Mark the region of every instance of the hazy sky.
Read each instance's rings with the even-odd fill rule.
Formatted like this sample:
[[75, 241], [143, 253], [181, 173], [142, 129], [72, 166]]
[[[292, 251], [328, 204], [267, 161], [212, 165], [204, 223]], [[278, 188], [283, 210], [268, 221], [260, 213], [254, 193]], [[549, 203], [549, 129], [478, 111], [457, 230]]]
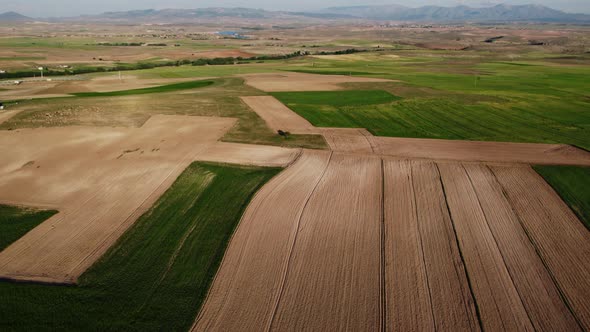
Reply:
[[463, 4], [474, 6], [481, 6], [499, 3], [509, 3], [514, 4], [537, 3], [571, 12], [581, 12], [590, 13], [590, 0], [459, 0], [417, 0], [412, 1], [402, 0], [301, 0], [295, 1], [291, 0], [0, 0], [0, 12], [11, 11], [16, 11], [29, 16], [37, 17], [70, 16], [82, 14], [94, 14], [109, 11], [118, 11], [136, 9], [145, 9], [219, 7], [239, 7], [260, 8], [272, 10], [314, 10], [334, 6], [367, 5], [376, 5], [397, 3], [411, 7], [415, 7], [423, 5], [441, 5], [445, 6]]

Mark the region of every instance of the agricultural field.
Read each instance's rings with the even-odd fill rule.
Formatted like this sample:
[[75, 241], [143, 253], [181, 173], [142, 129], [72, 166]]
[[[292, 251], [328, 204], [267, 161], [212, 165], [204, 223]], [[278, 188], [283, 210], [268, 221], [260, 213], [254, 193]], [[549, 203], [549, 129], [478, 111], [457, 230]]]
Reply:
[[[588, 27], [549, 25], [397, 26], [330, 22], [316, 26], [294, 21], [276, 22], [239, 19], [239, 23], [213, 22], [201, 25], [177, 25], [28, 23], [18, 27], [0, 24], [0, 67], [19, 77], [0, 80], [0, 100], [7, 108], [0, 112], [0, 273], [0, 330], [232, 331], [325, 330], [361, 331], [482, 330], [590, 330], [590, 193], [590, 100]], [[245, 39], [226, 37], [218, 31], [235, 31], [245, 35]], [[43, 66], [51, 76], [40, 78], [37, 66]]]
[[535, 169], [558, 193], [563, 199], [586, 225], [590, 229], [590, 189], [590, 168], [585, 167], [563, 166], [536, 166]]
[[[588, 66], [567, 66], [544, 62], [503, 62], [480, 60], [466, 60], [441, 53], [441, 58], [434, 60], [415, 59], [411, 64], [382, 56], [368, 57], [366, 61], [329, 61], [315, 62], [314, 67], [305, 69], [298, 67], [297, 71], [322, 74], [341, 74], [344, 68], [351, 69], [353, 75], [394, 79], [401, 81], [393, 84], [348, 84], [349, 94], [341, 92], [339, 98], [331, 98], [323, 92], [273, 93], [276, 97], [313, 124], [322, 127], [355, 127], [366, 128], [375, 135], [382, 136], [443, 139], [572, 144], [590, 150], [590, 135], [586, 134], [590, 125], [587, 77], [590, 73]], [[375, 100], [376, 91], [365, 91], [378, 88], [391, 94], [390, 100]], [[359, 97], [356, 103], [343, 103], [347, 95], [351, 98]]]
[[[2, 321], [0, 325], [6, 330], [95, 330], [185, 330], [190, 327], [223, 255], [226, 246], [249, 200], [260, 187], [281, 170], [276, 168], [263, 168], [201, 163], [195, 163], [188, 167], [170, 188], [96, 264], [81, 277], [76, 287], [54, 286], [0, 282]], [[27, 213], [27, 211], [15, 212], [2, 209], [2, 217], [8, 217], [7, 213]]]
[[4, 250], [4, 249], [27, 233], [29, 231], [53, 215], [57, 213], [57, 211], [47, 210], [39, 210], [28, 208], [0, 205], [0, 250]]
[[[271, 330], [294, 329], [340, 329], [361, 330], [386, 324], [389, 328], [403, 330], [451, 326], [469, 330], [485, 329], [496, 330], [508, 326], [515, 329], [577, 329], [588, 324], [586, 306], [588, 268], [584, 251], [590, 245], [586, 229], [555, 193], [530, 167], [402, 160], [330, 152], [310, 152], [303, 155], [293, 166], [269, 183], [255, 198], [249, 207], [230, 245], [209, 295], [193, 327], [194, 331], [252, 329], [267, 325]], [[566, 246], [568, 262], [561, 261], [560, 246]], [[580, 267], [566, 273], [567, 265]], [[567, 302], [562, 301], [561, 292], [566, 296]], [[526, 263], [530, 269], [519, 269]]]

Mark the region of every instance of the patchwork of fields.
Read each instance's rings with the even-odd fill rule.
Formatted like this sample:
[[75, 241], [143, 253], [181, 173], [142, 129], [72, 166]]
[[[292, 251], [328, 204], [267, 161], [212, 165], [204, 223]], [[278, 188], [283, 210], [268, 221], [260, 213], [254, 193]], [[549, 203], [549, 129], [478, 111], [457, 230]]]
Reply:
[[590, 331], [590, 253], [589, 213], [590, 120], [587, 76], [589, 66], [530, 53], [515, 61], [476, 51], [442, 52], [402, 48], [397, 51], [296, 57], [287, 60], [200, 67], [175, 66], [120, 74], [98, 74], [53, 81], [32, 80], [0, 90], [0, 98], [10, 98], [9, 110], [0, 117], [0, 172], [0, 254], [1, 327], [11, 330], [178, 330], [209, 331], [341, 330], [345, 331], [500, 330]]
[[293, 166], [269, 183], [255, 198], [249, 207], [229, 247], [206, 302], [194, 326], [196, 331], [313, 329], [375, 330], [384, 326], [393, 330], [445, 329], [476, 330], [480, 328], [491, 330], [506, 329], [575, 330], [589, 328], [587, 301], [590, 273], [585, 253], [590, 250], [587, 230], [550, 187], [530, 167], [460, 163], [413, 161], [325, 152], [306, 152]]
[[[468, 140], [547, 143], [567, 143], [590, 149], [590, 141], [585, 133], [590, 123], [590, 118], [587, 113], [588, 102], [572, 102], [567, 109], [557, 110], [564, 106], [552, 101], [531, 105], [527, 102], [487, 102], [484, 97], [482, 102], [467, 102], [458, 99], [424, 98], [401, 98], [391, 95], [384, 95], [385, 91], [372, 91], [353, 90], [342, 92], [338, 94], [322, 92], [280, 92], [272, 94], [293, 110], [311, 122], [314, 126], [325, 127], [367, 128], [372, 134], [380, 136]], [[350, 99], [355, 99], [354, 103], [346, 103]]]
[[[11, 330], [117, 330], [138, 331], [185, 330], [189, 329], [205, 296], [222, 257], [226, 246], [249, 200], [264, 183], [278, 173], [281, 169], [193, 163], [184, 171], [170, 188], [121, 238], [92, 268], [82, 275], [75, 287], [54, 286], [20, 283], [0, 282], [2, 327]], [[0, 219], [8, 215], [0, 208]], [[13, 220], [19, 222], [24, 220], [20, 217]]]

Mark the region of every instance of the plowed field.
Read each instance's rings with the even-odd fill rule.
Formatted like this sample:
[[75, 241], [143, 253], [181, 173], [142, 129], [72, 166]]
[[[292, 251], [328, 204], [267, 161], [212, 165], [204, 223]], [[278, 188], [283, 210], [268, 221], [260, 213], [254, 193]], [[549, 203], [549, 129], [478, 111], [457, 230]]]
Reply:
[[590, 268], [584, 259], [590, 248], [590, 234], [558, 196], [530, 167], [517, 165], [491, 166], [487, 164], [384, 159], [378, 156], [306, 151], [287, 171], [264, 187], [249, 207], [230, 245], [214, 284], [193, 328], [197, 331], [260, 330], [453, 330], [579, 330], [588, 328], [588, 284]]
[[[186, 167], [204, 152], [203, 160], [216, 160], [226, 147], [215, 147], [217, 140], [235, 123], [234, 119], [179, 116], [154, 116], [142, 127], [137, 129], [76, 127], [31, 129], [0, 132], [0, 153], [11, 158], [0, 158], [0, 203], [56, 208], [59, 213], [31, 231], [0, 253], [0, 278], [59, 283], [71, 283], [100, 257], [139, 216], [148, 209]], [[251, 152], [246, 156], [235, 155], [223, 161], [247, 161], [251, 164], [288, 164], [297, 156], [297, 150], [242, 146], [241, 150]]]

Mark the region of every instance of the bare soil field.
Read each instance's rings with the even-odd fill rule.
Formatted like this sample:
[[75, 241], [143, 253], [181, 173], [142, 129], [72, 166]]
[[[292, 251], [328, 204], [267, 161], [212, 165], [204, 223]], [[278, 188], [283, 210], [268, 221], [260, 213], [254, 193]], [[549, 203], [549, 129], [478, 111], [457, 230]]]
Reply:
[[319, 128], [315, 127], [304, 118], [294, 112], [274, 97], [272, 96], [250, 96], [246, 97], [241, 97], [242, 101], [260, 116], [273, 131], [283, 130], [295, 134], [319, 134], [323, 135], [332, 151], [363, 153], [373, 153], [372, 142], [368, 136], [372, 136], [366, 129], [334, 128]]
[[586, 330], [590, 311], [586, 302], [590, 268], [584, 260], [590, 241], [590, 234], [550, 187], [530, 167], [521, 165], [490, 166], [486, 164], [403, 160], [366, 155], [305, 151], [294, 165], [263, 188], [249, 207], [231, 243], [206, 301], [194, 325], [193, 330], [314, 330], [331, 328], [357, 330], [450, 330], [472, 331], [481, 329], [554, 330]]
[[[369, 83], [402, 98], [424, 95], [437, 99], [447, 94], [458, 101], [499, 103], [506, 88], [491, 74], [508, 72], [537, 56], [555, 64], [586, 61], [587, 29], [571, 27], [556, 32], [544, 26], [490, 28], [435, 25], [385, 26], [359, 24], [308, 26], [303, 22], [247, 28], [255, 21], [244, 20], [243, 30], [248, 30], [249, 41], [225, 39], [216, 35], [217, 25], [99, 25], [100, 31], [77, 32], [65, 24], [53, 35], [43, 27], [0, 27], [2, 69], [89, 65], [105, 66], [142, 61], [157, 63], [183, 59], [285, 55], [283, 60], [249, 61], [238, 66], [193, 66], [160, 69], [121, 76], [114, 73], [48, 80], [27, 79], [20, 85], [1, 85], [0, 100], [58, 97], [81, 92], [103, 92], [143, 88], [191, 80], [156, 77], [227, 75], [268, 71], [262, 74], [248, 74], [217, 84], [217, 92], [203, 91], [201, 98], [190, 99], [182, 92], [159, 99], [130, 98], [112, 103], [130, 114], [119, 119], [120, 110], [107, 104], [62, 105], [24, 120], [40, 126], [55, 125], [77, 116], [104, 124], [115, 118], [125, 124], [145, 121], [138, 109], [177, 113], [240, 116], [241, 119], [155, 115], [140, 128], [78, 126], [0, 131], [0, 166], [0, 204], [23, 205], [60, 210], [0, 253], [0, 279], [65, 284], [74, 284], [167, 189], [193, 160], [287, 168], [258, 191], [242, 215], [196, 319], [197, 304], [188, 319], [193, 331], [349, 330], [356, 331], [590, 331], [590, 233], [554, 190], [529, 165], [533, 164], [590, 165], [590, 153], [569, 145], [486, 142], [379, 137], [362, 128], [317, 128], [273, 97], [251, 95], [283, 91], [331, 91], [355, 88], [347, 83]], [[254, 114], [246, 114], [238, 97], [261, 117], [272, 131], [324, 136], [330, 150], [308, 150], [218, 142], [231, 127], [241, 129], [232, 139], [300, 146], [294, 134], [291, 141], [272, 134]], [[545, 70], [545, 76], [564, 86], [546, 99], [573, 97], [579, 73]], [[407, 81], [403, 86], [383, 88], [394, 80], [339, 75], [319, 75], [282, 71], [312, 68], [341, 74], [353, 69]], [[348, 48], [366, 49], [379, 46], [383, 52], [291, 58], [292, 52], [333, 53]], [[457, 74], [468, 74], [495, 89], [481, 95]], [[533, 77], [524, 81], [541, 99], [543, 89], [552, 90]], [[11, 106], [9, 111], [0, 113], [0, 124], [20, 110]], [[162, 46], [125, 47], [128, 42], [156, 43]], [[210, 265], [204, 279], [209, 280], [218, 265]], [[486, 44], [486, 38], [503, 35], [502, 39]], [[547, 45], [528, 45], [535, 39]], [[433, 52], [428, 49], [465, 51]], [[220, 259], [223, 247], [213, 254]], [[35, 111], [48, 105], [34, 104]], [[158, 283], [153, 292], [163, 292]], [[201, 300], [204, 293], [192, 293]]]
[[24, 99], [47, 98], [64, 97], [68, 94], [61, 91], [56, 91], [54, 88], [63, 82], [36, 81], [34, 82], [28, 82], [18, 85], [3, 85], [4, 90], [0, 92], [0, 98], [3, 100], [20, 100]]
[[[191, 78], [155, 79], [142, 79], [134, 75], [126, 75], [119, 78], [117, 74], [109, 74], [111, 75], [94, 77], [87, 81], [82, 82], [82, 86], [88, 90], [85, 92], [105, 92], [125, 90], [137, 89], [182, 82], [195, 80]], [[78, 92], [76, 91], [68, 91], [67, 93]]]
[[201, 161], [228, 163], [244, 165], [250, 165], [276, 167], [283, 167], [287, 166], [296, 159], [302, 150], [270, 146], [233, 143], [221, 142], [217, 142], [209, 147], [201, 153], [197, 155], [196, 160]]
[[260, 90], [268, 92], [299, 91], [332, 91], [344, 89], [340, 84], [347, 83], [380, 82], [394, 82], [390, 80], [373, 78], [357, 77], [338, 75], [321, 75], [301, 73], [291, 72], [285, 72], [281, 73], [272, 73], [254, 74], [240, 75], [245, 79], [247, 84]]
[[293, 245], [283, 286], [270, 327], [274, 330], [331, 330], [368, 331], [373, 330], [381, 324], [381, 247], [380, 243], [381, 221], [381, 159], [371, 156], [349, 156], [334, 154], [329, 165], [306, 205], [299, 222], [296, 241]]
[[555, 282], [584, 330], [590, 329], [590, 303], [588, 302], [590, 277], [590, 264], [587, 259], [587, 254], [590, 250], [589, 232], [554, 190], [532, 168], [510, 168], [497, 166], [491, 169], [504, 189], [507, 197], [539, 255], [549, 270]]
[[[271, 129], [288, 131], [294, 133], [305, 133], [322, 134], [333, 151], [360, 153], [374, 153], [379, 155], [402, 158], [444, 160], [485, 162], [537, 164], [574, 165], [590, 165], [590, 153], [572, 146], [560, 144], [546, 144], [524, 143], [469, 141], [383, 137], [372, 136], [366, 129], [324, 128], [317, 128], [272, 96], [256, 96], [254, 97], [242, 97], [243, 101], [264, 120]], [[265, 75], [255, 75], [259, 77]]]
[[[0, 154], [11, 157], [0, 159], [0, 202], [14, 204], [55, 207], [61, 212], [42, 224], [0, 253], [0, 278], [61, 283], [71, 283], [108, 249], [129, 226], [163, 193], [182, 171], [204, 151], [216, 142], [235, 123], [234, 119], [179, 116], [154, 116], [140, 128], [105, 128], [77, 127], [30, 129], [0, 132]], [[278, 157], [274, 162], [285, 163], [296, 156], [296, 152], [272, 148], [257, 154], [265, 158]], [[255, 161], [256, 155], [252, 153], [250, 160]]]
[[213, 51], [197, 52], [192, 55], [198, 58], [217, 58], [232, 57], [236, 58], [240, 57], [245, 58], [249, 58], [255, 56], [255, 54], [242, 51], [238, 50], [211, 50]]
[[230, 243], [222, 263], [209, 292], [208, 297], [193, 327], [194, 331], [219, 331], [240, 330], [249, 331], [265, 329], [271, 325], [289, 268], [289, 263], [296, 240], [302, 213], [329, 163], [330, 153], [322, 151], [306, 151], [292, 166], [260, 190], [248, 207]]
[[22, 110], [6, 110], [4, 111], [0, 111], [0, 124], [1, 124], [9, 119], [21, 111]]
[[369, 136], [372, 136], [366, 129], [331, 128], [320, 128], [320, 132], [324, 137], [333, 151], [356, 153], [361, 153], [370, 154], [374, 152]]
[[572, 146], [560, 144], [542, 144], [518, 143], [468, 141], [423, 139], [380, 137], [370, 137], [376, 153], [385, 156], [393, 156], [401, 158], [419, 158], [439, 160], [471, 161], [509, 163], [570, 165], [590, 165], [590, 153]]
[[248, 105], [253, 110], [265, 121], [268, 127], [275, 131], [281, 130], [288, 131], [294, 134], [316, 134], [321, 132], [305, 119], [294, 112], [275, 98], [271, 96], [250, 96], [248, 97], [241, 97], [242, 101]]
[[18, 85], [4, 85], [5, 91], [0, 91], [0, 99], [5, 100], [34, 99], [43, 98], [65, 97], [72, 93], [91, 92], [106, 92], [127, 90], [145, 88], [194, 80], [190, 78], [160, 79], [141, 79], [133, 75], [126, 75], [119, 78], [118, 74], [113, 73], [108, 75], [91, 77], [83, 80], [66, 80], [59, 78], [53, 78], [49, 81], [45, 80], [24, 80], [22, 84]]

